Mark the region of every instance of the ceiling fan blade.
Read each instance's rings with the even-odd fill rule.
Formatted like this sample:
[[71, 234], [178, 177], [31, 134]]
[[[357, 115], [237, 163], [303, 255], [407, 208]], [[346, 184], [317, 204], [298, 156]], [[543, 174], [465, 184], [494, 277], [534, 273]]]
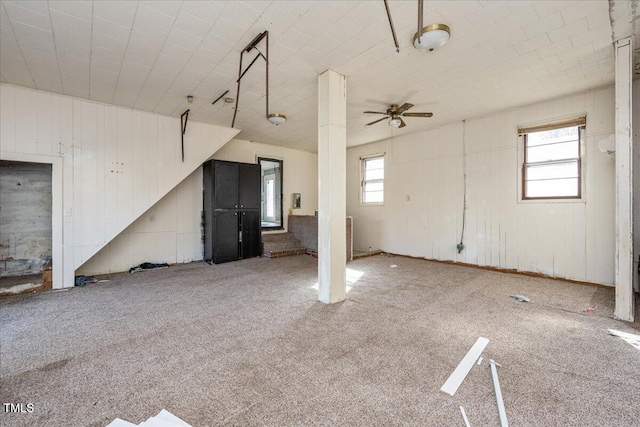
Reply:
[[400, 128], [402, 128], [406, 126], [406, 124], [402, 119], [401, 117], [398, 117], [401, 123], [399, 127]]
[[396, 110], [397, 114], [400, 114], [408, 110], [414, 106], [413, 104], [408, 103], [404, 103], [403, 105]]
[[375, 121], [369, 123], [364, 126], [369, 126], [377, 123], [384, 120], [390, 118], [387, 116], [384, 117]]
[[384, 112], [380, 112], [370, 111], [366, 111], [362, 113], [369, 114], [381, 114], [385, 115], [388, 113]]
[[426, 117], [426, 118], [434, 116], [432, 115], [434, 114], [429, 112], [425, 113], [419, 113], [415, 112], [417, 113], [403, 113], [402, 116], [407, 117]]

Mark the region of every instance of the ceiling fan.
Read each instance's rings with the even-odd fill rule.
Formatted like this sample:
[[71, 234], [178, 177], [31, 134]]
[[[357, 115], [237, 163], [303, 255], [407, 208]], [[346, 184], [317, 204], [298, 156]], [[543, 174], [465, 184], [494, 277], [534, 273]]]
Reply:
[[411, 113], [405, 112], [415, 105], [408, 103], [404, 103], [401, 107], [396, 104], [392, 104], [385, 112], [367, 111], [363, 112], [366, 114], [382, 114], [386, 116], [367, 124], [364, 126], [369, 126], [390, 118], [388, 125], [392, 127], [399, 128], [407, 126], [401, 117], [419, 117], [428, 118], [433, 116], [432, 112]]

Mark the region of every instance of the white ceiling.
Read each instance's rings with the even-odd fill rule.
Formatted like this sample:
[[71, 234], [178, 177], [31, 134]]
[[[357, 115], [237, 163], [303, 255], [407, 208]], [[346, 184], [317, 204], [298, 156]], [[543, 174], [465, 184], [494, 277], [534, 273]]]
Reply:
[[[287, 114], [287, 123], [276, 127], [265, 121], [265, 94], [264, 61], [258, 61], [243, 79], [236, 127], [243, 130], [239, 138], [317, 151], [317, 75], [329, 68], [348, 76], [348, 146], [352, 146], [389, 137], [392, 131], [384, 122], [365, 128], [364, 124], [378, 117], [361, 113], [365, 110], [383, 110], [391, 103], [412, 102], [415, 106], [411, 112], [432, 111], [434, 118], [406, 118], [408, 126], [394, 134], [420, 130], [517, 106], [613, 83], [614, 76], [612, 33], [608, 1], [425, 1], [424, 23], [446, 23], [452, 28], [451, 40], [442, 49], [429, 53], [417, 52], [410, 43], [417, 26], [417, 0], [389, 2], [400, 45], [400, 54], [396, 52], [382, 1], [14, 1], [0, 1], [0, 81], [173, 116], [191, 108], [189, 119], [230, 126], [233, 114], [232, 104], [210, 103], [226, 90], [235, 98], [240, 51], [261, 31], [270, 30], [270, 111]], [[187, 104], [186, 95], [194, 95], [194, 104]], [[245, 65], [255, 56], [253, 52], [245, 56]]]

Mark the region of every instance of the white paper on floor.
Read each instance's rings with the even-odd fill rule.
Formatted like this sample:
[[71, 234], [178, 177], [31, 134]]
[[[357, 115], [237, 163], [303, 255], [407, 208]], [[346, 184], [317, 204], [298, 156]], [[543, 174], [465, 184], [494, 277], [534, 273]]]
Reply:
[[192, 427], [192, 426], [163, 408], [157, 415], [137, 425], [121, 419], [117, 418], [105, 427], [177, 427]]
[[634, 347], [640, 350], [640, 335], [638, 335], [627, 333], [621, 331], [610, 329], [608, 330], [610, 335], [616, 336], [622, 339]]

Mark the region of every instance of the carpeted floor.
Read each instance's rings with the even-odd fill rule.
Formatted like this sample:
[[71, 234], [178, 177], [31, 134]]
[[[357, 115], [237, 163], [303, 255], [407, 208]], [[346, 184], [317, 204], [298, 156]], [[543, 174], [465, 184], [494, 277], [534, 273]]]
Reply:
[[[362, 276], [353, 284], [345, 302], [329, 306], [316, 301], [317, 260], [305, 255], [278, 259], [252, 259], [215, 266], [197, 263], [147, 272], [113, 275], [110, 281], [70, 290], [14, 297], [0, 301], [1, 402], [34, 403], [34, 413], [14, 414], [0, 413], [1, 426], [104, 426], [116, 417], [139, 423], [165, 408], [196, 427], [223, 425], [252, 426], [464, 426], [458, 406], [463, 405], [473, 426], [500, 425], [488, 362], [491, 357], [502, 364], [499, 373], [509, 422], [515, 426], [637, 426], [640, 419], [640, 351], [620, 339], [607, 334], [608, 327], [638, 334], [639, 325], [612, 320], [614, 290], [398, 257], [374, 256], [349, 263], [350, 277]], [[439, 391], [441, 386], [479, 336], [489, 338], [482, 365], [475, 366], [453, 398]], [[508, 296], [517, 292], [530, 297], [531, 303], [518, 302]], [[585, 313], [587, 306], [596, 306], [595, 313]]]

